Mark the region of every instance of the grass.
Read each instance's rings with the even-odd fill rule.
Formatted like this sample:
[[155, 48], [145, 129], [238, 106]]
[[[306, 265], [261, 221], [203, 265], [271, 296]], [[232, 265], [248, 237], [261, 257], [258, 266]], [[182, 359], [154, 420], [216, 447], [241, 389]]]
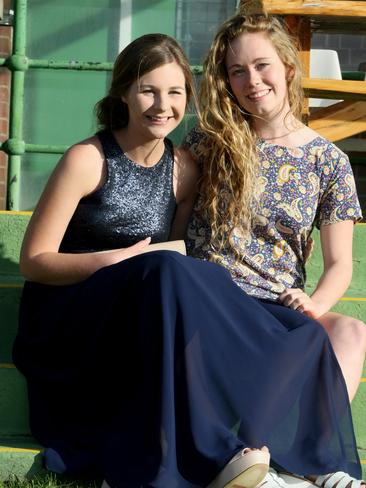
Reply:
[[61, 477], [57, 477], [52, 474], [48, 474], [41, 477], [32, 478], [31, 480], [21, 480], [14, 476], [6, 481], [0, 481], [0, 488], [99, 488], [100, 484], [93, 481], [84, 481], [72, 480]]

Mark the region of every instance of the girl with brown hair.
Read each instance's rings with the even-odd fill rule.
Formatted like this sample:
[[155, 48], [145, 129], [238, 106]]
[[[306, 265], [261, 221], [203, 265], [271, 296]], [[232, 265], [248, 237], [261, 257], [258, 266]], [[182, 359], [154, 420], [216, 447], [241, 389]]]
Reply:
[[[148, 34], [137, 39], [124, 49], [115, 61], [110, 92], [96, 107], [101, 130], [95, 135], [71, 147], [62, 158], [50, 179], [29, 224], [21, 251], [21, 270], [26, 279], [20, 307], [19, 330], [14, 347], [14, 361], [28, 382], [31, 433], [44, 447], [45, 466], [54, 472], [104, 478], [103, 486], [116, 488], [151, 487], [161, 488], [206, 486], [212, 482], [211, 488], [253, 487], [265, 476], [269, 466], [269, 450], [249, 449], [231, 430], [231, 418], [217, 416], [207, 410], [207, 402], [221, 402], [221, 390], [215, 383], [211, 362], [216, 363], [215, 352], [203, 368], [199, 337], [216, 351], [221, 339], [206, 341], [214, 328], [220, 330], [221, 320], [209, 323], [207, 299], [192, 304], [213, 271], [204, 264], [173, 251], [169, 239], [182, 239], [195, 196], [197, 169], [188, 152], [173, 147], [167, 136], [181, 121], [194, 90], [189, 64], [181, 48], [173, 38], [162, 34]], [[211, 382], [211, 399], [205, 395], [206, 379]], [[197, 379], [197, 371], [202, 370], [202, 380]]]

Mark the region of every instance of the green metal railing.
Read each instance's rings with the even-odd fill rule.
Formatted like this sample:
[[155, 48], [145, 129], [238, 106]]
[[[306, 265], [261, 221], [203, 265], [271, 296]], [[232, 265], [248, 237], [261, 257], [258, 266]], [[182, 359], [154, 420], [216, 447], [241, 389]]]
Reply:
[[15, 0], [15, 9], [13, 43], [13, 54], [5, 59], [0, 57], [0, 66], [6, 66], [12, 73], [10, 109], [9, 139], [0, 145], [0, 149], [4, 151], [9, 155], [8, 170], [8, 200], [7, 209], [12, 210], [19, 210], [20, 198], [20, 188], [21, 156], [26, 153], [50, 153], [62, 154], [68, 147], [63, 145], [46, 145], [25, 143], [23, 139], [24, 81], [27, 69], [63, 69], [93, 71], [111, 71], [114, 64], [107, 62], [100, 62], [58, 61], [38, 59], [29, 59], [26, 55], [26, 32], [27, 10], [27, 0]]

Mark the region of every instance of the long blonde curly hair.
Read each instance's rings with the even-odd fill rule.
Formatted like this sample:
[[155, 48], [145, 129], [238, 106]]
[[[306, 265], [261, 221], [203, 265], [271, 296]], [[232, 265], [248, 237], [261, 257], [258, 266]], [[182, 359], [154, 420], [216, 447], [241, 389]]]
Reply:
[[199, 209], [208, 219], [211, 225], [211, 246], [217, 252], [226, 247], [232, 248], [238, 260], [239, 256], [233, 241], [233, 231], [244, 237], [249, 235], [256, 211], [256, 191], [259, 168], [259, 160], [256, 148], [256, 137], [251, 120], [251, 116], [242, 109], [230, 89], [225, 61], [226, 54], [230, 44], [236, 37], [245, 33], [264, 32], [271, 41], [284, 65], [291, 69], [292, 76], [288, 83], [289, 113], [300, 119], [303, 102], [303, 91], [301, 85], [302, 70], [296, 42], [278, 18], [261, 15], [246, 15], [240, 11], [219, 28], [204, 63], [204, 72], [200, 91], [201, 111], [199, 118], [200, 129], [205, 135], [198, 149], [198, 155], [203, 165], [203, 172], [201, 180], [201, 204]]

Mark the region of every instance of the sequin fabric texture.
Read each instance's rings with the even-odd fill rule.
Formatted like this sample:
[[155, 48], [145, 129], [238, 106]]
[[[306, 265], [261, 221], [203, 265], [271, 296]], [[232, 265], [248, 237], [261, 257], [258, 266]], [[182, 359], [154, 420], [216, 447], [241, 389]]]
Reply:
[[174, 163], [173, 146], [170, 140], [165, 139], [165, 150], [160, 160], [153, 167], [144, 167], [129, 159], [120, 147], [111, 131], [102, 131], [98, 135], [102, 145], [107, 165], [107, 176], [106, 181], [102, 187], [85, 198], [81, 199], [67, 229], [59, 251], [66, 252], [88, 252], [120, 248], [130, 246], [138, 241], [150, 236], [153, 242], [162, 242], [168, 240], [176, 205], [173, 187], [173, 175]]
[[[304, 288], [306, 278], [305, 267], [307, 242], [315, 225], [318, 227], [346, 220], [359, 220], [362, 216], [351, 167], [347, 156], [334, 145], [322, 137], [318, 136], [310, 142], [300, 147], [290, 148], [274, 145], [259, 139], [257, 144], [261, 165], [261, 171], [257, 178], [260, 188], [259, 207], [250, 238], [245, 242], [238, 232], [234, 232], [234, 242], [241, 255], [240, 263], [236, 263], [228, 250], [224, 249], [220, 254], [220, 262], [230, 271], [235, 282], [249, 294], [260, 298], [275, 299], [287, 288]], [[212, 260], [213, 252], [210, 242], [210, 227], [197, 210], [201, 202], [197, 203], [187, 233], [187, 250], [189, 254], [204, 260]], [[197, 130], [192, 130], [186, 138], [184, 144], [194, 154], [202, 136]]]

